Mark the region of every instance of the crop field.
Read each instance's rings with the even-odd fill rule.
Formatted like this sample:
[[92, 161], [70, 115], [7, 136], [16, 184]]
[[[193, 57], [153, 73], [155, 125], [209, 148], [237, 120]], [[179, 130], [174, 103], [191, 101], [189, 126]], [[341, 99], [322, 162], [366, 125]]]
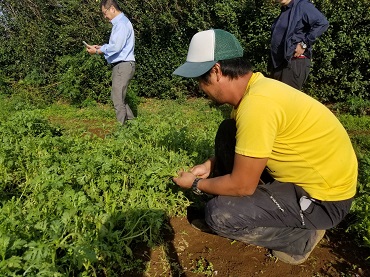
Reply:
[[[0, 186], [2, 191], [0, 206], [0, 276], [123, 276], [127, 272], [142, 267], [141, 261], [134, 258], [133, 249], [135, 245], [144, 243], [152, 248], [161, 242], [163, 228], [169, 217], [184, 216], [187, 206], [193, 201], [192, 195], [174, 185], [171, 180], [180, 168], [186, 168], [203, 161], [213, 154], [213, 140], [219, 123], [228, 116], [229, 108], [224, 106], [218, 107], [205, 99], [169, 100], [142, 99], [137, 105], [138, 117], [123, 127], [115, 122], [113, 109], [110, 105], [104, 106], [93, 102], [79, 108], [60, 103], [45, 107], [36, 107], [20, 97], [10, 98], [0, 97], [0, 136], [1, 140], [0, 157]], [[352, 209], [348, 231], [353, 233], [356, 243], [370, 247], [370, 218], [368, 214], [370, 202], [370, 118], [365, 116], [359, 117], [343, 114], [337, 114], [349, 133], [354, 145], [360, 163], [358, 193]]]

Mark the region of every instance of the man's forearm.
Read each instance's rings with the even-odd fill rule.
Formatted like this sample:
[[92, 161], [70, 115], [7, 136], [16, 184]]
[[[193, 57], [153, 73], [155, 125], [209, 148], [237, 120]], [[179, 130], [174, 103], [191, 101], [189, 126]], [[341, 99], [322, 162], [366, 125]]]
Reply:
[[236, 181], [232, 178], [231, 174], [227, 174], [222, 176], [200, 180], [198, 183], [198, 188], [203, 192], [214, 195], [235, 196], [243, 196], [252, 195], [256, 188], [258, 183], [256, 183], [251, 180], [245, 180], [242, 184]]

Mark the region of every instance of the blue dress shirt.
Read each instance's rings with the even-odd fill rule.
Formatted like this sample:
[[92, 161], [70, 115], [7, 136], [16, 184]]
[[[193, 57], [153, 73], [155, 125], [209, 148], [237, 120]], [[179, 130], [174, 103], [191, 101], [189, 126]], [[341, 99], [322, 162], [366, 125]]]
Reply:
[[127, 17], [122, 13], [121, 13], [111, 20], [113, 26], [108, 44], [104, 44], [100, 49], [104, 54], [105, 58], [109, 64], [118, 62], [123, 61], [135, 61], [134, 50], [135, 40], [133, 27], [131, 23]]

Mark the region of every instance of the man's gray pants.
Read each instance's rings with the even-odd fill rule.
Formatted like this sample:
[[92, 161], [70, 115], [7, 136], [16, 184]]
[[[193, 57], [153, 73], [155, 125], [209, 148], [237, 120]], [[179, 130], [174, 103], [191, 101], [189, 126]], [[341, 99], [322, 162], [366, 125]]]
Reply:
[[130, 81], [133, 77], [135, 72], [135, 62], [131, 61], [126, 61], [128, 62], [123, 62], [119, 63], [113, 67], [112, 78], [112, 84], [111, 99], [113, 102], [117, 120], [123, 124], [124, 124], [126, 120], [134, 118], [134, 114], [129, 106], [125, 101], [127, 93], [127, 89]]
[[[324, 230], [336, 226], [346, 215], [350, 209], [352, 199], [340, 201], [322, 201], [311, 198], [305, 190], [292, 183], [282, 183], [271, 178], [264, 184], [260, 184], [253, 195], [241, 197], [223, 196], [217, 196], [208, 201], [205, 208], [205, 220], [209, 227], [218, 235], [290, 254], [302, 255], [312, 250], [312, 238], [316, 230]], [[217, 176], [231, 173], [234, 153], [236, 128], [234, 120], [225, 120], [221, 124], [217, 133], [215, 143], [216, 164], [215, 169]]]

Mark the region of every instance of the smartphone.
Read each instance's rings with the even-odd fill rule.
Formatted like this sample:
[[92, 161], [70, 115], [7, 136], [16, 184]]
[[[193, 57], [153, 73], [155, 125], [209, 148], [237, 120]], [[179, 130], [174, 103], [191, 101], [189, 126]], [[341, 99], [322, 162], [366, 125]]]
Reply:
[[85, 46], [87, 47], [91, 46], [89, 45], [84, 41], [82, 41]]
[[305, 196], [303, 196], [300, 198], [300, 202], [299, 200], [301, 209], [303, 211], [307, 210], [310, 205], [311, 205], [312, 201], [311, 199]]

